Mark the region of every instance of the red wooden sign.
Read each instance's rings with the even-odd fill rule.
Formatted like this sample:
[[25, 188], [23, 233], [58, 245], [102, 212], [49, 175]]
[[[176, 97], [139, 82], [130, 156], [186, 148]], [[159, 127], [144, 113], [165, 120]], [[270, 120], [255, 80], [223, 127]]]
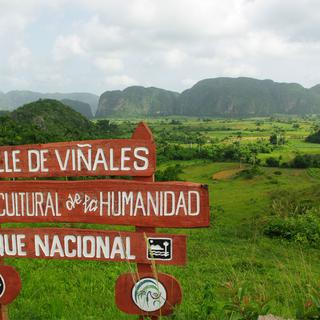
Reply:
[[186, 236], [154, 233], [149, 234], [130, 232], [82, 229], [48, 228], [31, 229], [27, 228], [16, 229], [10, 228], [8, 229], [0, 229], [0, 257], [59, 259], [98, 260], [103, 261], [128, 262], [150, 264], [154, 261], [160, 264], [183, 265], [186, 263]]
[[0, 147], [0, 178], [25, 177], [89, 176], [123, 175], [130, 176], [151, 176], [155, 170], [155, 145], [153, 141], [136, 139], [119, 139], [115, 140], [96, 140], [65, 142], [34, 145], [12, 146]]
[[78, 222], [125, 225], [164, 227], [197, 227], [209, 225], [209, 207], [208, 190], [206, 186], [197, 183], [181, 182], [143, 182], [124, 180], [90, 180], [82, 181], [0, 181], [0, 223], [9, 222]]
[[180, 286], [176, 279], [172, 276], [167, 274], [161, 273], [156, 274], [152, 273], [137, 274], [133, 273], [127, 273], [121, 275], [117, 280], [115, 288], [115, 298], [117, 306], [120, 310], [129, 314], [150, 316], [167, 315], [173, 312], [173, 309], [176, 305], [181, 303], [182, 298], [182, 294]]
[[[143, 123], [139, 123], [131, 139], [81, 141], [20, 146], [0, 147], [0, 178], [14, 178], [84, 176], [133, 176], [133, 180], [39, 181], [0, 181], [0, 224], [8, 222], [36, 223], [41, 222], [77, 222], [136, 226], [136, 232], [130, 232], [84, 229], [48, 228], [22, 228], [0, 229], [0, 260], [4, 258], [28, 258], [92, 260], [137, 263], [138, 274], [125, 274], [119, 277], [116, 284], [116, 302], [120, 310], [130, 314], [147, 315], [155, 319], [159, 316], [172, 313], [173, 307], [181, 302], [182, 297], [181, 288], [174, 277], [156, 272], [155, 264], [180, 265], [186, 264], [186, 235], [157, 234], [154, 227], [203, 227], [209, 225], [209, 198], [207, 186], [188, 182], [172, 182], [154, 183], [154, 175], [156, 163], [155, 146], [151, 130]], [[0, 266], [0, 320], [7, 319], [3, 305], [11, 302], [19, 293], [21, 286], [20, 278], [13, 268], [8, 266]]]
[[0, 265], [0, 304], [2, 305], [6, 305], [12, 302], [18, 295], [21, 289], [21, 281], [20, 277], [18, 273], [12, 266], [8, 266]]

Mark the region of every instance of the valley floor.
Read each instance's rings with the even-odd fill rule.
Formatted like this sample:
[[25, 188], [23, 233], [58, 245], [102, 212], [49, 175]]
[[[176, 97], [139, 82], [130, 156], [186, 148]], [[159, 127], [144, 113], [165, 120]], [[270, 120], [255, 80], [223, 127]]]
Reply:
[[[199, 160], [187, 162], [181, 162], [183, 167], [182, 179], [208, 184], [210, 192], [211, 216], [212, 222], [210, 228], [189, 230], [167, 229], [161, 231], [188, 235], [188, 264], [184, 267], [159, 267], [159, 271], [173, 274], [181, 283], [183, 290], [183, 303], [176, 311], [173, 319], [225, 319], [218, 315], [223, 307], [240, 299], [243, 304], [257, 308], [265, 304], [269, 307], [269, 313], [295, 319], [296, 311], [309, 301], [312, 289], [319, 285], [320, 273], [320, 253], [319, 248], [268, 238], [262, 234], [263, 218], [269, 214], [272, 192], [285, 189], [288, 193], [320, 186], [320, 178], [308, 174], [308, 170], [263, 168], [263, 173], [251, 179], [235, 176], [229, 176], [216, 180], [212, 178], [217, 172], [236, 169], [237, 163], [215, 163]], [[114, 302], [114, 284], [120, 273], [133, 271], [134, 265], [81, 261], [10, 260], [5, 262], [16, 267], [21, 273], [23, 287], [21, 295], [9, 308], [10, 319], [22, 320], [65, 319], [137, 319], [118, 312]]]

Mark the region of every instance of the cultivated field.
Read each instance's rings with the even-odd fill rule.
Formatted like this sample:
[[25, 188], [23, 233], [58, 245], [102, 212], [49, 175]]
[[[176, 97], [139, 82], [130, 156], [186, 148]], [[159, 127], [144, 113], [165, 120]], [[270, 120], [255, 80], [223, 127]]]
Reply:
[[[161, 231], [188, 235], [188, 264], [184, 267], [159, 267], [158, 271], [173, 274], [181, 283], [183, 290], [183, 302], [171, 319], [257, 319], [256, 314], [270, 313], [292, 319], [320, 319], [320, 219], [319, 212], [320, 168], [290, 168], [290, 163], [297, 154], [320, 154], [320, 144], [306, 143], [304, 139], [318, 123], [318, 118], [301, 119], [280, 117], [243, 120], [174, 118], [162, 119], [148, 119], [148, 123], [155, 134], [159, 149], [159, 170], [163, 173], [169, 168], [180, 167], [172, 175], [179, 179], [203, 183], [209, 185], [212, 222], [210, 228], [189, 230], [167, 229]], [[10, 319], [22, 320], [64, 319], [136, 319], [118, 311], [114, 302], [114, 284], [120, 273], [133, 271], [136, 265], [82, 261], [60, 261], [17, 259], [7, 259], [5, 263], [15, 266], [21, 274], [23, 286], [21, 294], [9, 309]], [[242, 146], [251, 145], [248, 157], [218, 159], [210, 158], [207, 152], [204, 157], [204, 149], [219, 146], [221, 153], [225, 146], [234, 144]], [[311, 216], [319, 217], [308, 221], [295, 237], [285, 237], [281, 225], [273, 218], [291, 219], [294, 214], [301, 216], [310, 214], [308, 210], [314, 210]], [[117, 137], [129, 137], [135, 126], [135, 121], [114, 120], [120, 132]], [[170, 157], [170, 145], [183, 147], [182, 152], [197, 151], [198, 156], [188, 159]], [[270, 145], [269, 138], [275, 132], [285, 137], [285, 143]], [[266, 167], [265, 162], [270, 156], [279, 160], [279, 167]], [[256, 143], [264, 144], [271, 148], [268, 152], [252, 151]], [[90, 225], [94, 228], [132, 230], [132, 228]], [[89, 227], [84, 225], [59, 224], [68, 227]]]

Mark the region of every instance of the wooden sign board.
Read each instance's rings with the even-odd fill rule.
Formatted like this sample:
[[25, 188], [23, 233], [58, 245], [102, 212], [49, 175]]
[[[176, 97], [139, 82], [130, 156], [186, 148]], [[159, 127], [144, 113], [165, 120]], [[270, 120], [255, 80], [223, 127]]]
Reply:
[[20, 292], [21, 288], [21, 280], [19, 275], [17, 271], [11, 266], [0, 265], [0, 304], [2, 305], [6, 305], [10, 303], [17, 297]]
[[186, 261], [186, 236], [154, 233], [150, 234], [130, 232], [83, 229], [49, 228], [41, 228], [37, 229], [25, 228], [17, 229], [11, 228], [9, 229], [0, 229], [0, 257], [7, 258], [27, 258], [91, 260], [139, 263], [150, 264], [154, 261], [159, 264], [180, 265], [185, 265]]
[[154, 142], [150, 140], [130, 139], [119, 139], [115, 140], [96, 140], [78, 141], [44, 144], [0, 147], [0, 178], [27, 177], [48, 177], [81, 176], [106, 176], [111, 175], [124, 176], [150, 176], [155, 172], [156, 152]]
[[182, 297], [181, 287], [176, 279], [170, 275], [162, 273], [145, 273], [141, 274], [131, 273], [127, 273], [121, 275], [117, 280], [115, 288], [115, 298], [116, 304], [120, 310], [126, 313], [136, 315], [155, 316], [159, 316], [171, 314], [175, 306], [181, 303]]
[[27, 223], [40, 222], [76, 222], [157, 227], [195, 227], [208, 226], [210, 213], [208, 191], [207, 187], [201, 184], [185, 182], [143, 182], [124, 180], [89, 180], [81, 181], [0, 181], [0, 223], [11, 222], [23, 222]]

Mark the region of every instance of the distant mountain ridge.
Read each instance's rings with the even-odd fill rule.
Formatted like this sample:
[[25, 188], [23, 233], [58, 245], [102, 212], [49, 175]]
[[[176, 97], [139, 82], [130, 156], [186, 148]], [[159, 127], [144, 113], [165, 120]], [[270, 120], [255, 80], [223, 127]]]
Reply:
[[69, 106], [70, 107], [74, 110], [78, 112], [83, 115], [89, 119], [91, 119], [93, 118], [93, 114], [90, 105], [87, 103], [85, 103], [80, 101], [68, 99], [62, 99], [61, 102], [65, 105]]
[[95, 117], [120, 116], [145, 116], [168, 115], [199, 116], [219, 116], [228, 117], [267, 116], [278, 113], [281, 114], [297, 114], [301, 115], [306, 114], [320, 113], [320, 86], [309, 89], [295, 83], [278, 83], [271, 80], [260, 80], [242, 77], [238, 78], [230, 78], [224, 77], [220, 78], [205, 79], [198, 82], [192, 87], [180, 93], [152, 87], [148, 88], [138, 86], [130, 87], [122, 91], [107, 91], [102, 94], [99, 100], [99, 106]]
[[278, 113], [283, 114], [303, 114], [320, 113], [320, 97], [310, 90], [305, 88], [298, 84], [294, 83], [277, 83], [271, 80], [258, 80], [250, 78], [217, 78], [203, 80], [197, 83], [191, 88], [182, 92], [179, 98], [180, 113], [184, 115], [201, 116], [266, 116]]
[[100, 97], [98, 111], [97, 109], [96, 117], [103, 117], [111, 115], [124, 116], [122, 115], [131, 116], [153, 116], [170, 115], [174, 113], [178, 101], [179, 93], [167, 90], [151, 87], [146, 88], [141, 86], [132, 86], [123, 90], [109, 91], [104, 92]]
[[295, 114], [299, 115], [312, 114], [320, 114], [320, 84], [308, 89], [296, 83], [281, 83], [270, 80], [261, 80], [244, 77], [235, 78], [221, 77], [202, 80], [181, 93], [154, 87], [132, 86], [122, 90], [105, 91], [100, 97], [90, 93], [43, 93], [28, 91], [11, 91], [7, 93], [0, 92], [0, 110], [13, 110], [22, 105], [35, 101], [48, 98], [61, 101], [87, 117], [103, 118], [112, 116], [117, 117], [138, 117], [178, 115], [185, 116], [210, 117], [238, 117], [269, 116], [275, 114]]
[[320, 84], [316, 85], [314, 87], [310, 88], [311, 91], [316, 94], [320, 95]]
[[25, 104], [36, 101], [40, 99], [51, 99], [60, 100], [60, 101], [65, 99], [83, 102], [89, 105], [93, 114], [96, 112], [98, 106], [99, 96], [95, 95], [91, 93], [81, 93], [83, 92], [75, 93], [43, 93], [24, 90], [13, 90], [15, 91], [10, 91], [6, 93], [0, 92], [0, 110], [13, 110]]

